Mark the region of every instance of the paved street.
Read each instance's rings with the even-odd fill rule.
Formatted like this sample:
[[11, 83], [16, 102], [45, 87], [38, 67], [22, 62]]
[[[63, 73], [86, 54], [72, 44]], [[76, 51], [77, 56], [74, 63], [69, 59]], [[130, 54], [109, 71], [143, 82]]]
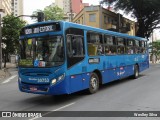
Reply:
[[[135, 80], [131, 79], [126, 79], [119, 81], [113, 82], [106, 85], [103, 85], [100, 89], [96, 94], [90, 95], [80, 92], [75, 94], [69, 95], [65, 95], [57, 97], [53, 96], [48, 96], [31, 94], [23, 93], [18, 90], [17, 79], [18, 79], [17, 74], [17, 69], [10, 69], [12, 76], [9, 78], [0, 81], [0, 110], [3, 111], [15, 111], [13, 110], [20, 111], [62, 111], [160, 111], [160, 65], [151, 65], [149, 69], [140, 74], [139, 78]], [[160, 118], [106, 118], [112, 120], [146, 120], [144, 119], [151, 120], [157, 120]], [[65, 120], [85, 119], [85, 118], [53, 118], [59, 120]], [[86, 118], [87, 119], [97, 120], [102, 119], [107, 119], [105, 118], [93, 118]], [[54, 119], [49, 117], [46, 119]], [[45, 118], [37, 118], [42, 120]]]

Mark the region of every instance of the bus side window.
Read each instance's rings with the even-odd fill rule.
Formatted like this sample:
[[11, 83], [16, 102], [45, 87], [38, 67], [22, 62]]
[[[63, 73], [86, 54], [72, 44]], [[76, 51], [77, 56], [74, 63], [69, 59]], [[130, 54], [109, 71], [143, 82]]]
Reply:
[[69, 57], [80, 56], [84, 56], [84, 52], [83, 48], [84, 50], [83, 41], [83, 37], [81, 36], [76, 36], [72, 35], [74, 36], [67, 36], [67, 48], [68, 52], [67, 53]]
[[117, 48], [117, 53], [120, 54], [124, 54], [125, 52], [125, 39], [123, 38], [117, 37], [116, 40], [117, 38], [117, 43], [118, 47]]
[[84, 53], [83, 46], [84, 48], [83, 44], [83, 40], [82, 36], [73, 36], [72, 39], [72, 46], [73, 50], [71, 51], [73, 51], [73, 55], [76, 56], [84, 56]]
[[77, 35], [67, 35], [67, 57], [68, 61], [67, 59], [68, 64], [68, 68], [74, 65], [84, 59], [84, 47], [83, 36]]
[[106, 55], [115, 55], [116, 53], [116, 44], [115, 37], [114, 36], [106, 35], [104, 37], [104, 44], [105, 48], [104, 46], [104, 51]]
[[135, 43], [134, 47], [135, 45], [135, 54], [139, 54], [140, 53], [139, 49], [140, 50], [139, 48], [140, 44], [139, 46], [139, 41], [137, 40], [134, 41]]
[[88, 50], [88, 54], [89, 56], [93, 56], [102, 55], [104, 50], [103, 49], [103, 45], [102, 47], [103, 42], [102, 35], [98, 33], [90, 32], [88, 32], [87, 35], [87, 40]]
[[140, 41], [140, 52], [141, 54], [145, 54], [146, 52], [146, 44], [145, 46], [146, 42], [142, 41]]
[[128, 54], [134, 54], [134, 41], [130, 39], [127, 40], [127, 45], [126, 49]]

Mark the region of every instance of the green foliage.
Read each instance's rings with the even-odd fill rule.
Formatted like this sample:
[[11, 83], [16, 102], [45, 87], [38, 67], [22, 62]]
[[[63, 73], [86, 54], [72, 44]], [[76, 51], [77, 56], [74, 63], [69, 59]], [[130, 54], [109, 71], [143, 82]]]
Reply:
[[50, 5], [50, 6], [45, 7], [44, 10], [37, 10], [33, 12], [33, 15], [37, 15], [37, 12], [44, 12], [45, 16], [45, 20], [47, 21], [48, 20], [63, 20], [64, 13], [62, 9], [57, 6]]
[[150, 38], [149, 37], [151, 33], [152, 33], [153, 29], [160, 28], [159, 24], [160, 22], [160, 0], [101, 0], [101, 3], [104, 3], [109, 4], [109, 5], [114, 3], [114, 6], [115, 10], [123, 10], [126, 14], [131, 13], [133, 17], [137, 18], [138, 26], [139, 27], [136, 35], [142, 37]]
[[159, 55], [160, 57], [160, 41], [156, 41], [154, 42], [149, 44], [151, 50], [152, 48], [153, 51], [150, 52], [158, 57]]
[[13, 13], [12, 15], [8, 15], [2, 18], [2, 43], [4, 43], [6, 46], [6, 48], [2, 50], [3, 54], [3, 55], [14, 54], [18, 51], [19, 45], [19, 41], [20, 31], [25, 24], [25, 21], [23, 21], [18, 18], [13, 16]]

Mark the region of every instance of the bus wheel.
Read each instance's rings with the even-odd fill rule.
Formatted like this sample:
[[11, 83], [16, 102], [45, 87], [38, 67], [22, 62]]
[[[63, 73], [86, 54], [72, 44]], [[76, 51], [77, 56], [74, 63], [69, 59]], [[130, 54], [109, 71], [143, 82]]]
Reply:
[[135, 65], [134, 68], [134, 73], [133, 78], [136, 79], [139, 77], [139, 70], [138, 65]]
[[89, 86], [89, 90], [88, 90], [90, 94], [92, 94], [98, 91], [99, 87], [99, 78], [96, 73], [92, 73], [90, 79]]

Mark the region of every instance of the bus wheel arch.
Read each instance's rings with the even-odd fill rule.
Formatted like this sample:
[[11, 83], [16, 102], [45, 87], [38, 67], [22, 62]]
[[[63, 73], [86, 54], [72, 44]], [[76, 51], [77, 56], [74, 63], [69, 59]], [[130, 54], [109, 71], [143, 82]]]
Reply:
[[95, 70], [92, 72], [96, 73], [99, 78], [99, 85], [102, 85], [102, 75], [100, 71], [99, 70]]

